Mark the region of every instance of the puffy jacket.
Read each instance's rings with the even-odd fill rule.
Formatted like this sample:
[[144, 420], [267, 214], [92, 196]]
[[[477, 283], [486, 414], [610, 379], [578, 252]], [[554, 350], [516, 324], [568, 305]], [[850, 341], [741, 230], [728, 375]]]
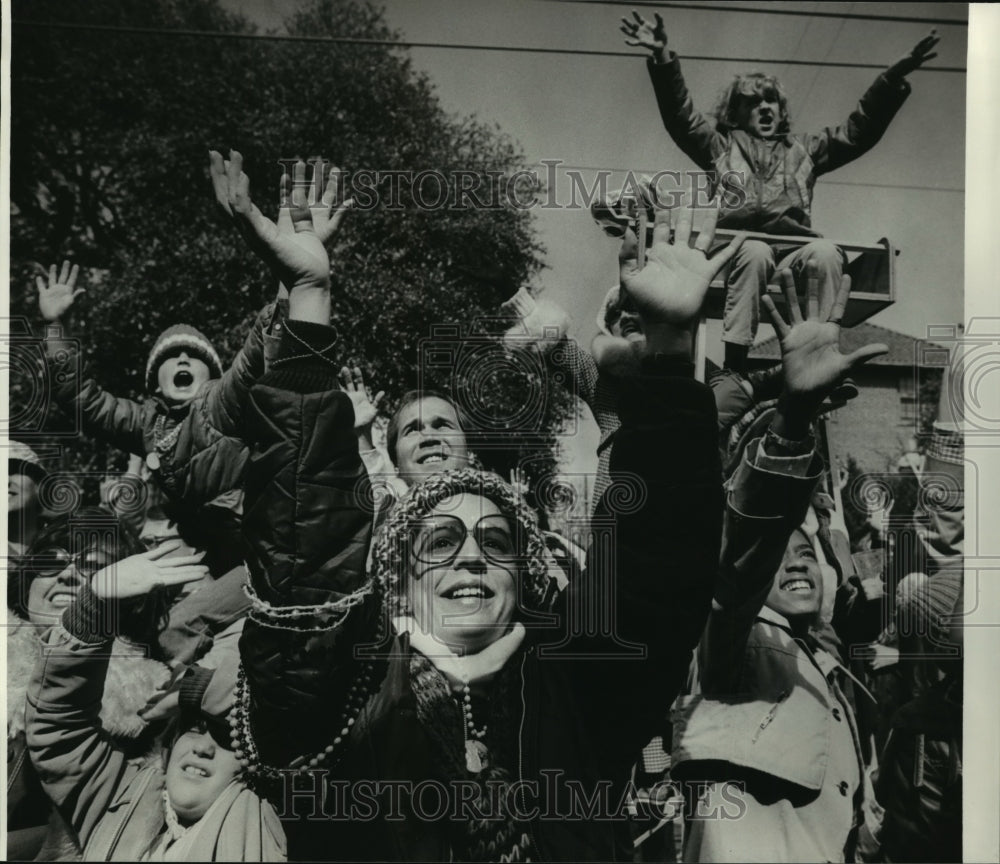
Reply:
[[[624, 796], [631, 766], [642, 748], [659, 729], [684, 679], [708, 610], [719, 553], [723, 504], [715, 433], [715, 406], [709, 389], [691, 378], [691, 364], [659, 360], [625, 392], [612, 471], [630, 494], [609, 490], [595, 516], [595, 539], [586, 573], [561, 594], [559, 611], [546, 626], [530, 627], [524, 644], [502, 671], [514, 677], [512, 752], [517, 776], [541, 790], [552, 775], [578, 784], [582, 794], [602, 796], [615, 808]], [[278, 362], [252, 389], [246, 422], [255, 447], [248, 467], [244, 524], [252, 585], [260, 601], [275, 607], [312, 605], [339, 600], [367, 586], [364, 567], [371, 522], [368, 481], [358, 454], [350, 399], [336, 388], [336, 364], [302, 358]], [[355, 672], [354, 645], [373, 641], [380, 611], [372, 599], [351, 608], [331, 629], [297, 632], [294, 621], [276, 628], [249, 619], [240, 646], [250, 691], [253, 738], [264, 763], [301, 766], [331, 741]], [[433, 756], [437, 728], [418, 717], [408, 638], [390, 631], [388, 651], [375, 667], [373, 692], [348, 735], [343, 760], [330, 767], [337, 782], [441, 780], [442, 765]], [[447, 860], [453, 855], [446, 823], [412, 818], [327, 821], [316, 815], [326, 771], [319, 771], [279, 790], [288, 817], [302, 817], [286, 823], [290, 859]], [[540, 818], [527, 804], [532, 857], [545, 860], [612, 860], [623, 823], [612, 820]], [[581, 611], [606, 603], [613, 587], [615, 603], [614, 635], [572, 632]], [[296, 335], [319, 347], [331, 344], [330, 330], [293, 321]], [[395, 804], [386, 792], [376, 806], [414, 812], [405, 790]]]
[[[180, 406], [173, 406], [156, 396], [140, 401], [115, 396], [101, 388], [84, 370], [78, 374], [79, 364], [60, 360], [59, 374], [51, 375], [55, 397], [67, 412], [79, 417], [84, 431], [128, 453], [143, 455], [156, 452], [156, 428], [158, 420], [164, 430], [180, 427], [175, 442], [167, 452], [159, 451], [160, 466], [153, 474], [155, 481], [174, 504], [197, 507], [241, 486], [248, 449], [240, 438], [242, 405], [245, 393], [265, 369], [265, 343], [281, 330], [279, 304], [271, 303], [259, 313], [239, 353], [221, 378], [208, 381], [193, 400]], [[71, 353], [77, 351], [71, 339], [59, 346]]]
[[838, 168], [864, 154], [878, 142], [911, 90], [905, 79], [892, 80], [881, 74], [863, 96], [845, 124], [814, 134], [788, 134], [780, 138], [764, 140], [738, 129], [722, 132], [694, 107], [682, 75], [678, 58], [672, 51], [667, 63], [657, 64], [650, 58], [648, 67], [664, 127], [679, 148], [704, 170], [714, 172], [714, 184], [722, 184], [723, 189], [743, 190], [723, 196], [719, 226], [784, 235], [819, 236], [812, 228], [810, 212], [815, 178]]

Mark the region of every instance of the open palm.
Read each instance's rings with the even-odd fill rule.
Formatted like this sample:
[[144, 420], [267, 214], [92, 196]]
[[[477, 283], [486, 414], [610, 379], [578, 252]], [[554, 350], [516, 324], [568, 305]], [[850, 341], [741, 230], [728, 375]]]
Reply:
[[[717, 206], [709, 210], [693, 248], [688, 245], [692, 231], [693, 212], [684, 204], [673, 210], [657, 210], [654, 226], [652, 247], [648, 250], [646, 265], [640, 270], [636, 261], [624, 261], [621, 268], [622, 282], [643, 318], [644, 328], [649, 333], [649, 324], [665, 324], [677, 327], [686, 327], [698, 316], [710, 284], [743, 242], [743, 235], [737, 235], [727, 247], [711, 258], [707, 258], [707, 250], [713, 241], [718, 214]], [[672, 242], [669, 236], [671, 212], [674, 214], [675, 234]]]
[[155, 588], [163, 586], [176, 586], [201, 579], [208, 575], [208, 568], [200, 563], [204, 553], [172, 557], [165, 557], [181, 548], [183, 544], [178, 539], [164, 543], [152, 550], [125, 558], [97, 572], [91, 580], [91, 589], [97, 597], [105, 600], [137, 597], [146, 595]]
[[[249, 179], [242, 169], [242, 155], [236, 151], [230, 151], [230, 160], [224, 160], [217, 151], [210, 151], [210, 169], [217, 200], [232, 217], [247, 242], [289, 289], [301, 286], [324, 287], [329, 285], [329, 260], [325, 244], [335, 233], [350, 202], [345, 202], [335, 209], [337, 185], [337, 171], [332, 172], [322, 197], [316, 201], [314, 192], [307, 195], [305, 182], [306, 164], [300, 161], [293, 168], [294, 178], [282, 177], [282, 204], [277, 223], [266, 217], [252, 201], [249, 188]], [[314, 165], [314, 178], [308, 189], [315, 190], [319, 179], [316, 173], [322, 171], [321, 162]]]
[[656, 21], [655, 25], [647, 21], [639, 13], [632, 11], [633, 20], [623, 16], [621, 30], [627, 37], [626, 44], [632, 47], [642, 47], [657, 52], [661, 52], [666, 48], [667, 40], [663, 21], [659, 13], [654, 13]]
[[56, 265], [52, 265], [49, 271], [48, 282], [40, 276], [35, 278], [38, 291], [39, 310], [44, 320], [48, 322], [58, 321], [72, 305], [78, 295], [85, 293], [85, 289], [75, 287], [79, 272], [79, 265], [71, 265], [68, 260], [63, 262], [61, 274]]
[[789, 397], [818, 405], [851, 369], [875, 357], [888, 352], [888, 347], [880, 343], [866, 345], [847, 355], [840, 351], [840, 320], [846, 308], [851, 286], [850, 277], [844, 276], [828, 320], [820, 320], [818, 308], [818, 271], [813, 263], [806, 269], [807, 291], [807, 318], [802, 317], [793, 275], [786, 269], [778, 274], [783, 286], [791, 324], [787, 323], [777, 310], [771, 298], [765, 294], [762, 300], [778, 335], [781, 349], [785, 392]]

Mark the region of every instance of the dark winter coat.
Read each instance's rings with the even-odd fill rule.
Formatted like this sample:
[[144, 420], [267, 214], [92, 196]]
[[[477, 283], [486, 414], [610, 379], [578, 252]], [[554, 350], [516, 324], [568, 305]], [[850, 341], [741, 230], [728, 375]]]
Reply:
[[[67, 358], [60, 359], [58, 373], [51, 375], [54, 396], [66, 411], [80, 420], [82, 431], [123, 451], [143, 456], [156, 452], [160, 467], [153, 472], [154, 480], [172, 502], [198, 508], [226, 492], [240, 488], [248, 451], [240, 437], [242, 404], [248, 387], [265, 371], [265, 343], [281, 330], [279, 304], [271, 303], [259, 313], [242, 348], [221, 378], [208, 381], [191, 402], [173, 407], [157, 396], [138, 401], [114, 395], [102, 389], [83, 367], [72, 340], [65, 340]], [[156, 450], [158, 421], [161, 439], [179, 425], [180, 429], [172, 447]]]
[[[576, 784], [584, 795], [601, 794], [614, 809], [625, 793], [631, 765], [662, 723], [687, 674], [690, 657], [708, 612], [719, 554], [723, 505], [714, 402], [709, 389], [691, 378], [691, 364], [659, 359], [624, 393], [612, 474], [632, 495], [606, 494], [596, 515], [587, 572], [563, 593], [557, 615], [543, 627], [530, 627], [524, 644], [502, 670], [513, 682], [510, 700], [514, 778], [539, 783], [544, 805], [557, 806], [544, 795], [547, 769]], [[248, 466], [244, 523], [252, 584], [262, 602], [278, 607], [332, 602], [362, 588], [371, 521], [367, 475], [358, 454], [350, 399], [336, 388], [336, 364], [306, 359], [282, 360], [252, 388], [246, 422], [255, 449]], [[274, 765], [299, 764], [331, 742], [357, 667], [352, 648], [373, 639], [380, 610], [370, 601], [354, 607], [334, 629], [307, 633], [248, 621], [240, 645], [252, 697], [252, 727], [262, 761]], [[302, 777], [295, 809], [308, 815], [323, 779], [385, 781], [442, 779], [433, 738], [442, 731], [418, 718], [407, 638], [391, 635], [389, 658], [377, 665], [374, 690], [349, 734], [344, 759], [327, 774]], [[313, 817], [286, 823], [290, 859], [448, 860], [453, 854], [445, 821], [385, 820], [392, 802], [381, 794], [379, 819], [336, 821]], [[590, 818], [540, 818], [532, 812], [526, 817], [534, 860], [609, 860], [615, 858], [620, 822]], [[616, 609], [613, 635], [582, 632], [579, 608], [591, 608]], [[321, 348], [331, 344], [330, 330], [295, 322], [296, 333]], [[414, 806], [404, 792], [399, 807], [405, 815]], [[288, 784], [278, 794], [290, 805]], [[288, 353], [303, 353], [290, 343]]]

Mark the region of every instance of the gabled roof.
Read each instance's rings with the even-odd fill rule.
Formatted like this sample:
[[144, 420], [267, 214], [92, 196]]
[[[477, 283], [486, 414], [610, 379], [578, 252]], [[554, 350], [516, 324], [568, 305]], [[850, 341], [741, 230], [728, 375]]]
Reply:
[[[936, 352], [949, 350], [944, 346], [925, 340], [919, 340], [890, 329], [869, 323], [863, 322], [852, 328], [846, 328], [841, 331], [841, 351], [847, 355], [866, 344], [882, 342], [890, 348], [888, 354], [876, 358], [865, 364], [876, 366], [912, 367], [916, 365], [923, 367], [941, 367], [941, 354]], [[773, 336], [750, 348], [750, 360], [769, 360], [776, 361], [780, 359], [780, 350], [777, 338]], [[927, 348], [938, 349], [929, 353], [938, 355], [930, 362], [926, 361]]]

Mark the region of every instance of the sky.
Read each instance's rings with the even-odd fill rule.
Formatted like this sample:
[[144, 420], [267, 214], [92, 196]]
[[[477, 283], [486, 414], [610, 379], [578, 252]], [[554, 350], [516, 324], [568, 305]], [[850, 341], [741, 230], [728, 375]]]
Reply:
[[[964, 186], [965, 74], [918, 70], [909, 77], [914, 90], [880, 143], [870, 153], [818, 181], [813, 204], [813, 227], [832, 241], [874, 243], [885, 236], [901, 251], [896, 263], [897, 302], [871, 320], [915, 337], [926, 337], [927, 325], [962, 321]], [[520, 143], [528, 163], [557, 159], [567, 165], [649, 171], [694, 168], [662, 129], [641, 50], [632, 57], [567, 56], [415, 47], [410, 52], [416, 67], [431, 77], [444, 110], [497, 124]], [[708, 111], [733, 74], [749, 69], [747, 63], [688, 60], [683, 55], [833, 61], [888, 65], [926, 35], [929, 25], [677, 8], [662, 7], [670, 48], [678, 52], [695, 106]], [[386, 22], [408, 41], [629, 51], [617, 26], [629, 4], [565, 2], [546, 0], [390, 0], [384, 4]], [[594, 317], [605, 292], [617, 279], [616, 242], [602, 235], [585, 209], [536, 210], [536, 229], [547, 250], [545, 268], [532, 284], [572, 313], [575, 334], [586, 346], [595, 331]], [[877, 74], [877, 70], [756, 63], [751, 68], [780, 76], [788, 93], [795, 131], [814, 131], [843, 122]], [[966, 4], [746, 2], [730, 6], [948, 19], [965, 25]], [[296, 5], [285, 0], [224, 0], [264, 28], [282, 29], [282, 20]], [[944, 25], [935, 65], [965, 67], [967, 27]], [[649, 18], [656, 7], [636, 7]]]

